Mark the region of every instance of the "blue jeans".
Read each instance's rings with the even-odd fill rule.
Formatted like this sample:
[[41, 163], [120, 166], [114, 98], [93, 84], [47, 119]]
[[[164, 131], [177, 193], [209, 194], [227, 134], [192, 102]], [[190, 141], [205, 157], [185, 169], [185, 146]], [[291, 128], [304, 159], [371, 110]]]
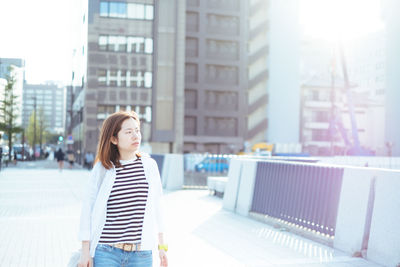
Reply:
[[152, 267], [152, 250], [136, 251], [129, 252], [118, 248], [103, 244], [98, 244], [96, 248], [95, 254], [93, 262], [95, 267]]

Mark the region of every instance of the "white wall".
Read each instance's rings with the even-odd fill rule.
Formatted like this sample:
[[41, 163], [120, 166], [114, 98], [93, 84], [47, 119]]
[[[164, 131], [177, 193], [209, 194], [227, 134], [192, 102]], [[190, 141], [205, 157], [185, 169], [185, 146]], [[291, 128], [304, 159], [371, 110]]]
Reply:
[[298, 0], [272, 0], [270, 7], [270, 44], [268, 64], [269, 72], [268, 90], [269, 96], [268, 111], [268, 117], [269, 123], [267, 133], [267, 142], [294, 143], [299, 142], [300, 99], [300, 82], [299, 77], [300, 45]]
[[393, 156], [400, 156], [400, 107], [399, 103], [400, 95], [400, 77], [399, 73], [400, 61], [400, 17], [398, 11], [400, 8], [400, 1], [396, 0], [385, 0], [384, 3], [384, 11], [383, 11], [385, 20], [387, 33], [386, 48], [387, 52], [386, 69], [386, 99], [385, 104], [386, 108], [385, 135], [385, 141], [394, 142]]

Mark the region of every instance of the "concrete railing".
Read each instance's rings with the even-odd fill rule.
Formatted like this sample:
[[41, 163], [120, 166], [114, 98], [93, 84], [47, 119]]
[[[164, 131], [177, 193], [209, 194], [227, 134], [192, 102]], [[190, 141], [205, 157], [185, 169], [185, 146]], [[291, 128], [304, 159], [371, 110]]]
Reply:
[[183, 184], [184, 178], [183, 154], [151, 154], [152, 158], [155, 159], [158, 165], [160, 173], [162, 184], [164, 188], [170, 190], [174, 190], [181, 189]]
[[333, 240], [331, 245], [336, 248], [352, 254], [359, 252], [367, 259], [386, 266], [396, 266], [400, 261], [400, 229], [398, 225], [400, 218], [400, 171], [342, 166], [338, 167], [316, 164], [272, 161], [260, 161], [248, 159], [232, 159], [228, 175], [228, 184], [226, 185], [223, 203], [225, 209], [247, 216], [255, 210], [263, 212], [273, 217], [311, 229], [322, 225], [328, 228]]

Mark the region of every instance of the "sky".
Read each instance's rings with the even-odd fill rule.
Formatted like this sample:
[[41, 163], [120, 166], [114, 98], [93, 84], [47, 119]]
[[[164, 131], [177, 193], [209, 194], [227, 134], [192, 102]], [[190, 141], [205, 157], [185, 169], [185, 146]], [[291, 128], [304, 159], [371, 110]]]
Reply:
[[[69, 84], [71, 79], [72, 57], [74, 38], [73, 25], [78, 22], [73, 20], [72, 14], [78, 10], [74, 5], [81, 0], [1, 0], [0, 5], [0, 22], [1, 28], [0, 57], [25, 58], [26, 66], [26, 80], [30, 83], [38, 83], [52, 80], [59, 81]], [[379, 0], [300, 0], [300, 22], [305, 34], [313, 37], [318, 36], [325, 39], [337, 35], [339, 29], [347, 38], [356, 36], [364, 31], [379, 28]]]
[[336, 41], [340, 39], [343, 41], [349, 41], [370, 33], [382, 30], [384, 26], [382, 19], [382, 8], [380, 0], [300, 0], [300, 24], [305, 36], [309, 38], [323, 39], [329, 41]]
[[0, 23], [1, 27], [0, 50], [0, 57], [7, 58], [20, 58], [25, 59], [26, 69], [26, 79], [28, 83], [39, 83], [47, 81], [60, 81], [68, 84], [71, 79], [72, 53], [72, 38], [73, 38], [71, 13], [72, 7], [74, 1], [68, 0], [2, 0], [0, 3]]

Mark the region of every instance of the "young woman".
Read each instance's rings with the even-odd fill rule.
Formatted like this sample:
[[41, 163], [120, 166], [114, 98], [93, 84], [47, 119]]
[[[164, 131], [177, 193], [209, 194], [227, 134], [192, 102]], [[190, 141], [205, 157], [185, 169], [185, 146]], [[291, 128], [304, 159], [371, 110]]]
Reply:
[[79, 238], [82, 242], [82, 252], [78, 267], [87, 267], [92, 265], [92, 257], [94, 267], [115, 267], [123, 266], [148, 267], [153, 266], [153, 251], [158, 251], [161, 266], [168, 266], [166, 252], [168, 248], [164, 241], [164, 230], [162, 200], [162, 187], [157, 164], [152, 158], [140, 154], [139, 149], [141, 141], [140, 124], [139, 118], [135, 112], [116, 112], [108, 117], [104, 122], [101, 130], [96, 159], [96, 163], [92, 170], [87, 190], [83, 202], [80, 225]]

